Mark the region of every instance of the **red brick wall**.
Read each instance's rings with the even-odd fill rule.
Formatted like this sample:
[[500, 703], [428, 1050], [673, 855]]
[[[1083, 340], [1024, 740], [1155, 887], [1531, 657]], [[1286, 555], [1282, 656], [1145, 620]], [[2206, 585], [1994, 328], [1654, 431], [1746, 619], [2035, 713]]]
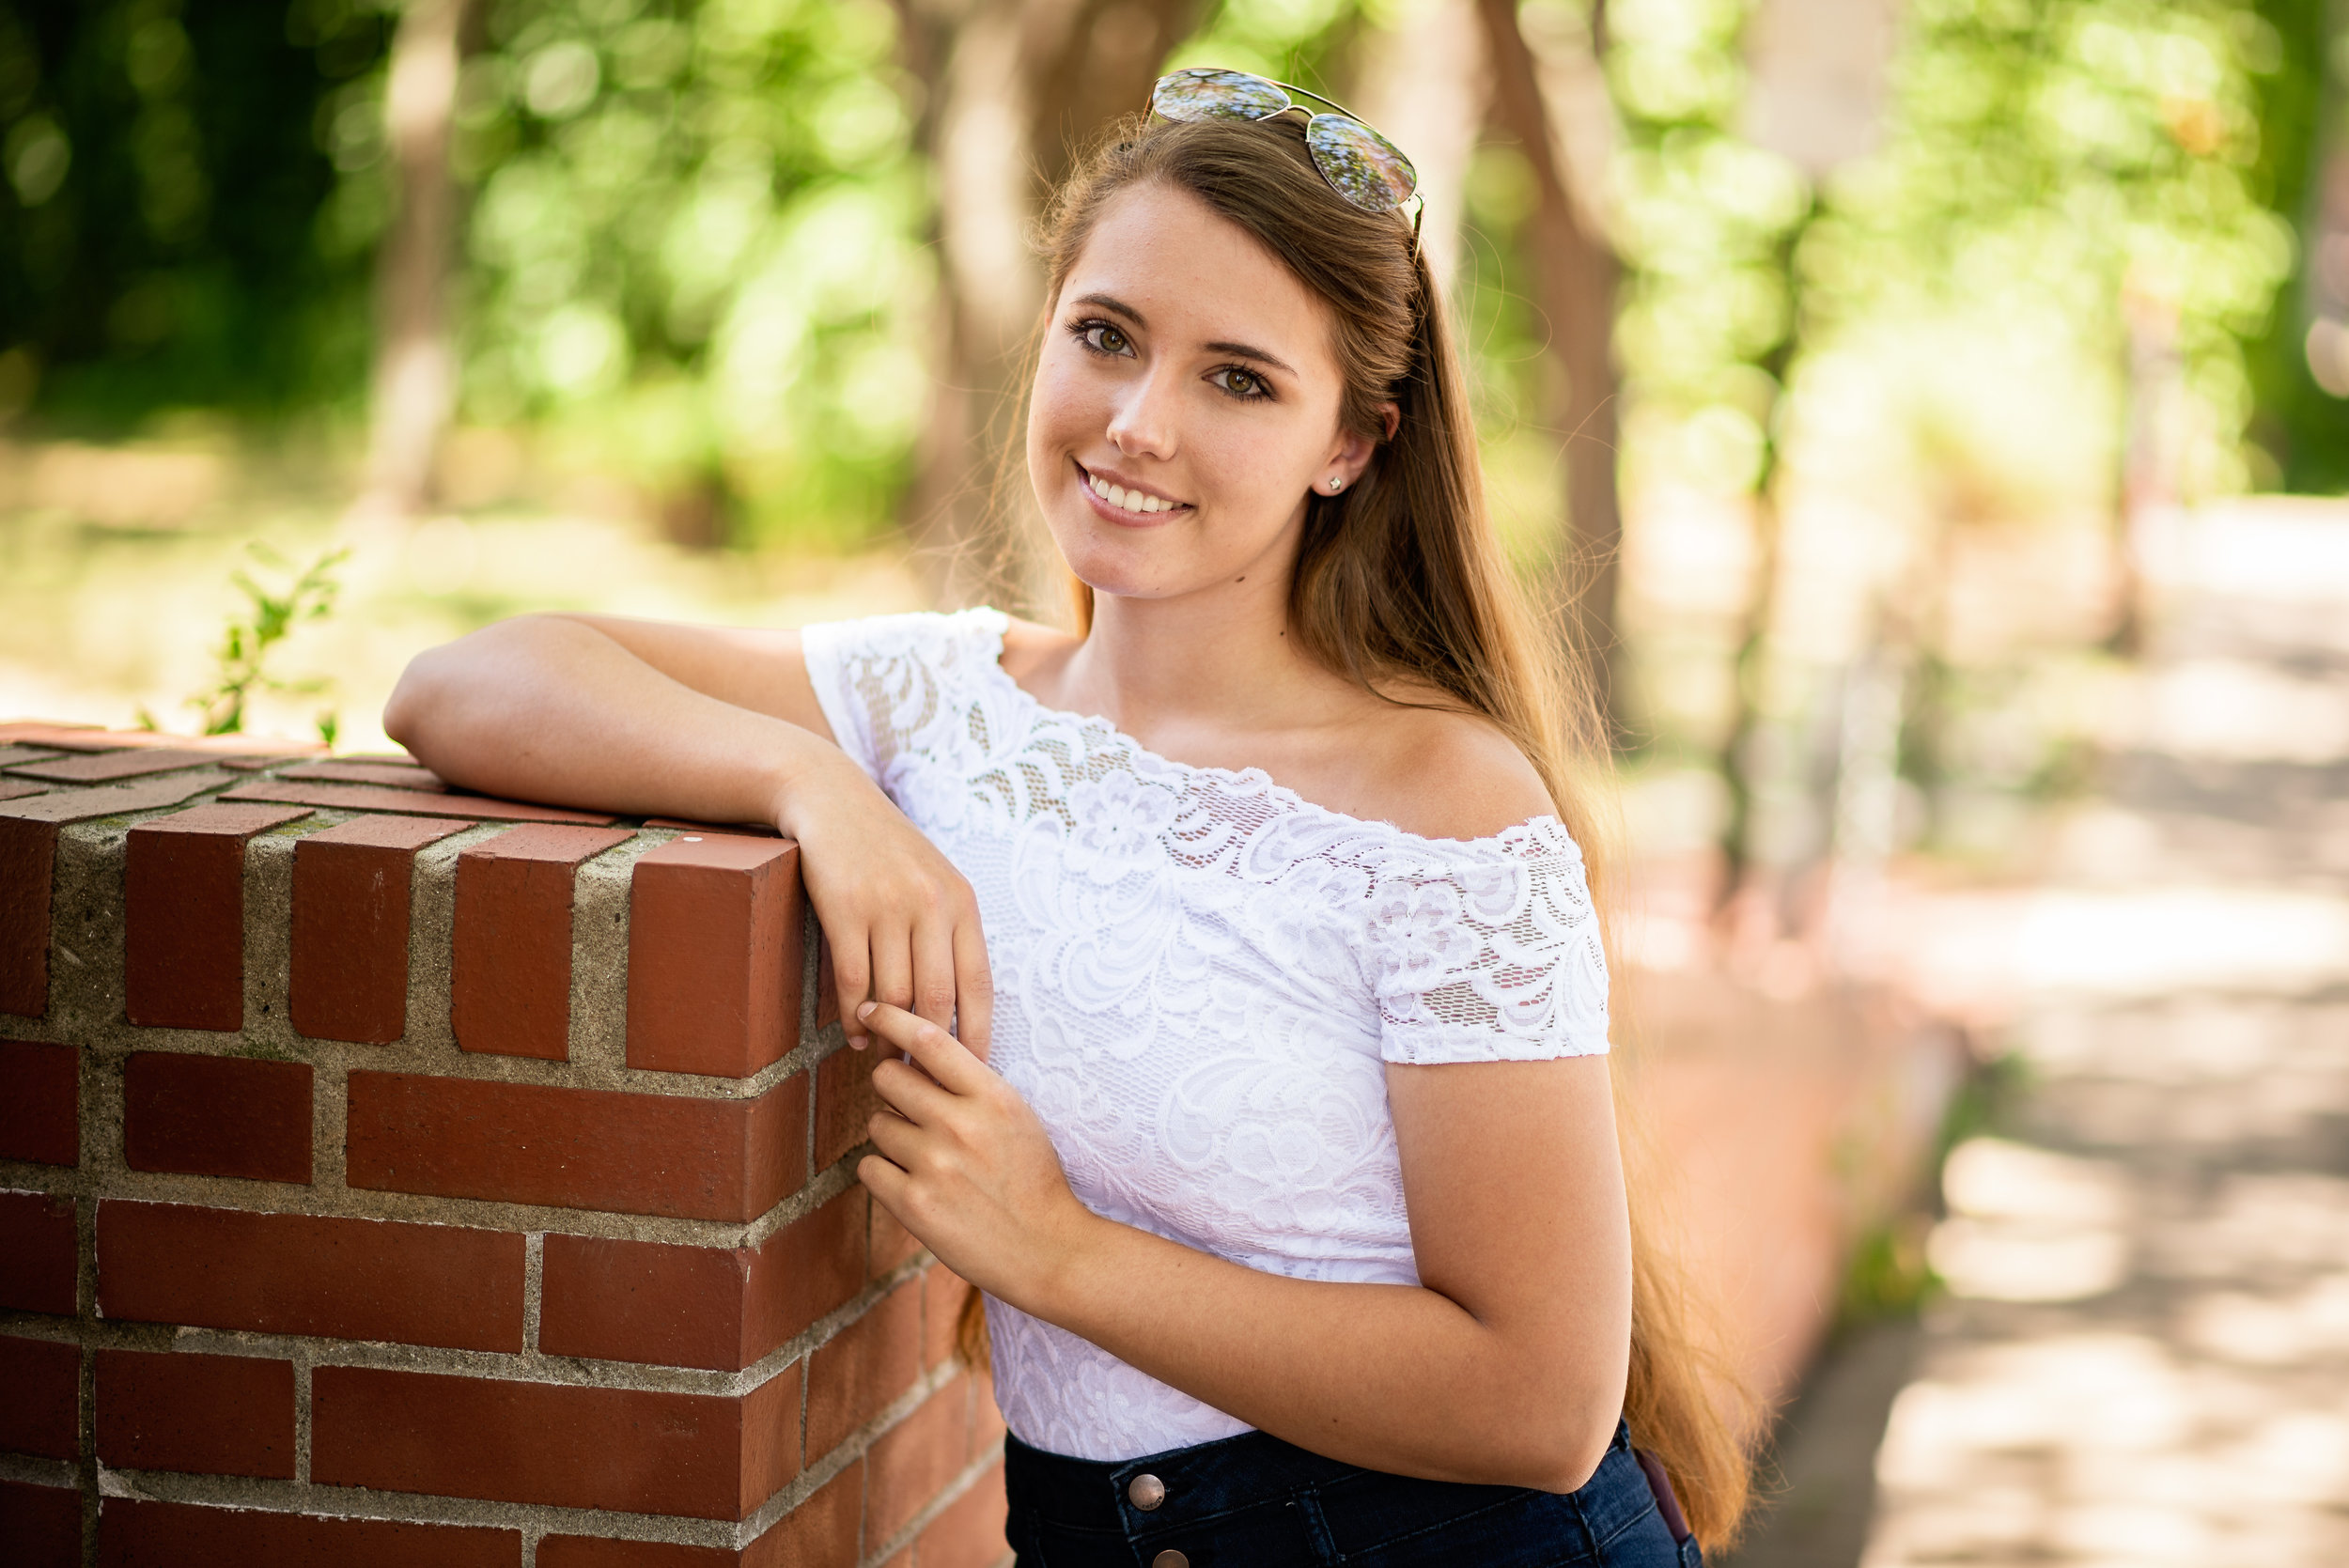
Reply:
[[816, 1019], [815, 950], [791, 844], [770, 837], [633, 822], [462, 795], [412, 765], [269, 753], [252, 745], [0, 723], [0, 1562], [22, 1568], [102, 1563], [671, 1568], [728, 1563], [981, 1568], [1003, 1560], [1000, 1422], [987, 1389], [949, 1350], [964, 1288], [873, 1206], [850, 1172], [867, 1106], [863, 1059]]

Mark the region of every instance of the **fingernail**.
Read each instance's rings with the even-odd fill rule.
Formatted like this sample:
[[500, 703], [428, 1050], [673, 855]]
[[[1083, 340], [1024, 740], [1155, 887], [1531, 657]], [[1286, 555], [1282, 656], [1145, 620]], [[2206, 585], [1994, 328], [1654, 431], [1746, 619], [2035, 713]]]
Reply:
[[856, 1010], [856, 1017], [861, 1020], [868, 1018], [877, 1006], [876, 1002], [868, 1001], [860, 1004]]

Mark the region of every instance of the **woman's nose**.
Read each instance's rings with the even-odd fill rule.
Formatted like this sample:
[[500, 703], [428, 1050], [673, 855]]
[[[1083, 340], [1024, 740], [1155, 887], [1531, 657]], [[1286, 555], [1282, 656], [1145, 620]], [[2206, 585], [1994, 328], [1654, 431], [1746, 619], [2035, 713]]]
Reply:
[[1175, 389], [1165, 384], [1165, 378], [1153, 374], [1132, 385], [1112, 411], [1107, 433], [1112, 443], [1123, 456], [1171, 458], [1175, 445]]

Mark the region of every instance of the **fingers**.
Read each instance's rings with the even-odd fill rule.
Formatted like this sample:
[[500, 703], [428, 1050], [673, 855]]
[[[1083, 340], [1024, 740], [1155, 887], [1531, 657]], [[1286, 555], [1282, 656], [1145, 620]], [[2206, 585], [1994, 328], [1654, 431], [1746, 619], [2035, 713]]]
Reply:
[[883, 1004], [866, 1003], [863, 1021], [879, 1036], [900, 1048], [946, 1091], [959, 1095], [984, 1093], [995, 1078], [975, 1055], [944, 1031], [909, 1012]]
[[877, 1126], [883, 1119], [896, 1120], [923, 1126], [933, 1126], [945, 1110], [952, 1097], [930, 1078], [893, 1058], [878, 1063], [871, 1080], [875, 1090], [894, 1114], [883, 1113], [872, 1119]]
[[913, 972], [910, 934], [905, 926], [877, 924], [870, 934], [871, 983], [869, 1000], [900, 1010], [910, 1010], [913, 1000]]
[[867, 1043], [860, 1010], [870, 998], [869, 938], [864, 928], [859, 927], [828, 934], [828, 943], [844, 1032], [849, 1044], [861, 1049]]
[[953, 1026], [957, 995], [954, 929], [944, 919], [930, 919], [918, 924], [911, 934], [912, 999], [910, 1003], [898, 1003], [943, 1030]]
[[953, 936], [957, 1032], [962, 1043], [982, 1062], [988, 1061], [990, 1049], [993, 987], [983, 931], [974, 918], [957, 924]]
[[864, 1157], [857, 1166], [858, 1180], [902, 1223], [906, 1213], [910, 1178], [904, 1170], [878, 1155]]

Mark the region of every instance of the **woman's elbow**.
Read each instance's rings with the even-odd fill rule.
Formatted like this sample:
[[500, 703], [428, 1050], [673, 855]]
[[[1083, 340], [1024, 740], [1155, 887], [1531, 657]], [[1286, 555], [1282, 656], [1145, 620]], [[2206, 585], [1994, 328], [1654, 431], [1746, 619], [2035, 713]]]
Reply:
[[428, 733], [431, 715], [444, 701], [440, 667], [445, 648], [432, 648], [414, 657], [408, 663], [386, 702], [381, 718], [384, 734], [412, 753], [420, 755], [429, 741]]
[[1620, 1381], [1605, 1388], [1592, 1387], [1592, 1379], [1559, 1379], [1538, 1413], [1531, 1412], [1516, 1426], [1525, 1438], [1526, 1451], [1518, 1458], [1522, 1478], [1517, 1483], [1539, 1490], [1563, 1494], [1580, 1490], [1591, 1480], [1614, 1440], [1621, 1418], [1623, 1390]]

